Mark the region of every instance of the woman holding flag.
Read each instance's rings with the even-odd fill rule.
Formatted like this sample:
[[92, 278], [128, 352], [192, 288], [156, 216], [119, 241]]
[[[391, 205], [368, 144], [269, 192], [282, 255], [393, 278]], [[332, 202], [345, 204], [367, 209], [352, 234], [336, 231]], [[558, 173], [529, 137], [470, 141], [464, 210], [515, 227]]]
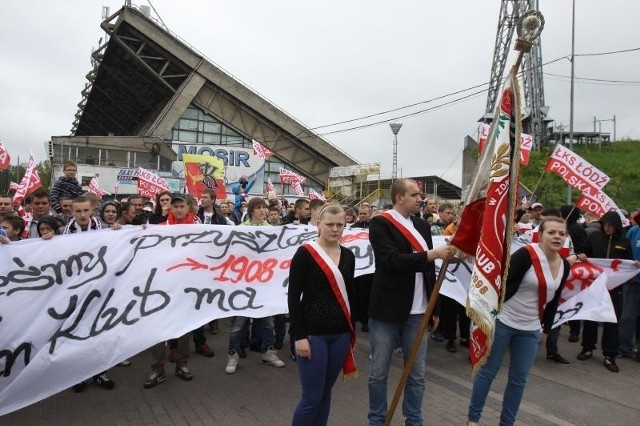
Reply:
[[480, 418], [492, 382], [500, 368], [506, 351], [510, 348], [510, 360], [507, 386], [504, 393], [500, 424], [502, 426], [514, 424], [523, 395], [530, 369], [535, 360], [541, 335], [541, 322], [543, 325], [544, 339], [551, 330], [561, 292], [569, 273], [570, 263], [558, 253], [563, 246], [567, 235], [566, 223], [562, 218], [550, 216], [544, 219], [539, 226], [539, 243], [533, 243], [520, 248], [511, 256], [506, 284], [506, 292], [501, 311], [497, 314], [494, 339], [487, 362], [479, 369], [474, 381], [468, 412], [468, 425], [476, 425]]
[[357, 374], [354, 361], [355, 332], [351, 318], [349, 301], [353, 288], [355, 265], [355, 257], [351, 251], [339, 244], [345, 225], [345, 214], [343, 208], [336, 204], [329, 204], [320, 211], [317, 223], [318, 235], [317, 241], [306, 243], [299, 248], [292, 259], [289, 278], [288, 303], [291, 324], [295, 338], [295, 348], [298, 368], [302, 389], [302, 396], [293, 415], [292, 425], [327, 425], [331, 400], [331, 391], [341, 369], [346, 379]]

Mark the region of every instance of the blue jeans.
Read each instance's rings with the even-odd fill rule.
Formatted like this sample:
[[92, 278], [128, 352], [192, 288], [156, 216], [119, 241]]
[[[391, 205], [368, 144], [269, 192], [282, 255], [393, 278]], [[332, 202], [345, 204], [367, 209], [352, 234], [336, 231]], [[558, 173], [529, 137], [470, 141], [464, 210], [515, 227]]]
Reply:
[[510, 357], [508, 381], [503, 397], [503, 404], [499, 425], [505, 426], [514, 424], [523, 395], [530, 369], [535, 360], [541, 333], [539, 330], [531, 331], [518, 330], [508, 326], [496, 320], [494, 340], [487, 363], [480, 368], [475, 377], [468, 412], [468, 421], [479, 422], [486, 399], [491, 387], [492, 382], [500, 368], [506, 351], [510, 348]]
[[[260, 337], [261, 343], [261, 351], [264, 352], [273, 346], [274, 340], [273, 317], [266, 317], [264, 318], [254, 318], [253, 321], [254, 329]], [[239, 352], [244, 338], [246, 337], [243, 328], [250, 318], [246, 317], [237, 316], [233, 318], [230, 331], [229, 342], [229, 351]]]
[[640, 282], [637, 278], [631, 282], [623, 284], [623, 306], [619, 326], [619, 349], [621, 353], [630, 354], [633, 350], [633, 341], [636, 331], [637, 320], [640, 313]]
[[[369, 410], [368, 417], [370, 426], [383, 425], [387, 414], [387, 380], [395, 342], [400, 337], [405, 360], [406, 361], [418, 332], [423, 315], [412, 315], [403, 323], [391, 323], [369, 318], [369, 336], [372, 354], [368, 379], [369, 399]], [[404, 389], [403, 414], [406, 419], [405, 426], [418, 426], [423, 424], [422, 403], [425, 387], [426, 354], [428, 340], [428, 332], [422, 336], [422, 341]]]
[[298, 357], [297, 364], [302, 390], [302, 396], [293, 415], [292, 426], [323, 426], [327, 424], [331, 401], [331, 392], [341, 370], [350, 344], [350, 333], [344, 333], [333, 335], [310, 335], [311, 355], [310, 359]]

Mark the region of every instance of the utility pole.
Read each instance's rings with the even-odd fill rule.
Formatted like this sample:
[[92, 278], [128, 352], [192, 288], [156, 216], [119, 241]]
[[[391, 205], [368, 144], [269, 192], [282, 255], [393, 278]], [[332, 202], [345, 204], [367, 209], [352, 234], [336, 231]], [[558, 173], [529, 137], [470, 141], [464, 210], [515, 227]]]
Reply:
[[[572, 0], [572, 23], [571, 46], [571, 62], [570, 107], [570, 127], [569, 142], [570, 150], [573, 150], [574, 126], [574, 91], [575, 69], [575, 0]], [[572, 187], [567, 184], [567, 204], [572, 204]]]
[[393, 148], [393, 154], [392, 177], [392, 183], [397, 177], [397, 147], [398, 141], [397, 136], [402, 126], [402, 123], [391, 123], [390, 126], [392, 131], [394, 135]]

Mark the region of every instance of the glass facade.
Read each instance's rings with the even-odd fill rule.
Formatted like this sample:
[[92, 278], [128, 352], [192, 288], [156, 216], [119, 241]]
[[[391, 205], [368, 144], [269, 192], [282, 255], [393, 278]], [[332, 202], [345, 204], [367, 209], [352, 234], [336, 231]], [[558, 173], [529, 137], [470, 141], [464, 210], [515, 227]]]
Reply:
[[[232, 146], [252, 149], [252, 141], [245, 138], [229, 127], [197, 108], [190, 106], [185, 111], [164, 140], [169, 144], [175, 141], [193, 144]], [[283, 195], [293, 197], [297, 197], [295, 190], [288, 184], [280, 185], [279, 168], [283, 167], [304, 176], [305, 174], [292, 165], [286, 163], [275, 155], [265, 160], [264, 193], [267, 189], [266, 184], [267, 178], [271, 179], [279, 196]], [[309, 187], [320, 193], [324, 189], [322, 184], [309, 176], [305, 176], [308, 180], [301, 186], [306, 194]]]

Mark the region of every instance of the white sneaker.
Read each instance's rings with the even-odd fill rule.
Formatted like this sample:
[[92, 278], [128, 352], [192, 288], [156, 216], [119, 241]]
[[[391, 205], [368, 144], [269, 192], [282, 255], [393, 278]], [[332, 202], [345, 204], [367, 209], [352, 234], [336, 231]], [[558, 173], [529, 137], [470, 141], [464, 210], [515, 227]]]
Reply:
[[278, 358], [276, 351], [269, 349], [267, 351], [263, 353], [263, 355], [262, 359], [263, 363], [268, 364], [275, 367], [281, 368], [285, 366], [285, 364], [282, 360]]
[[238, 353], [234, 352], [230, 352], [228, 355], [228, 362], [225, 368], [225, 373], [229, 374], [233, 374], [236, 373], [239, 360], [239, 356]]

